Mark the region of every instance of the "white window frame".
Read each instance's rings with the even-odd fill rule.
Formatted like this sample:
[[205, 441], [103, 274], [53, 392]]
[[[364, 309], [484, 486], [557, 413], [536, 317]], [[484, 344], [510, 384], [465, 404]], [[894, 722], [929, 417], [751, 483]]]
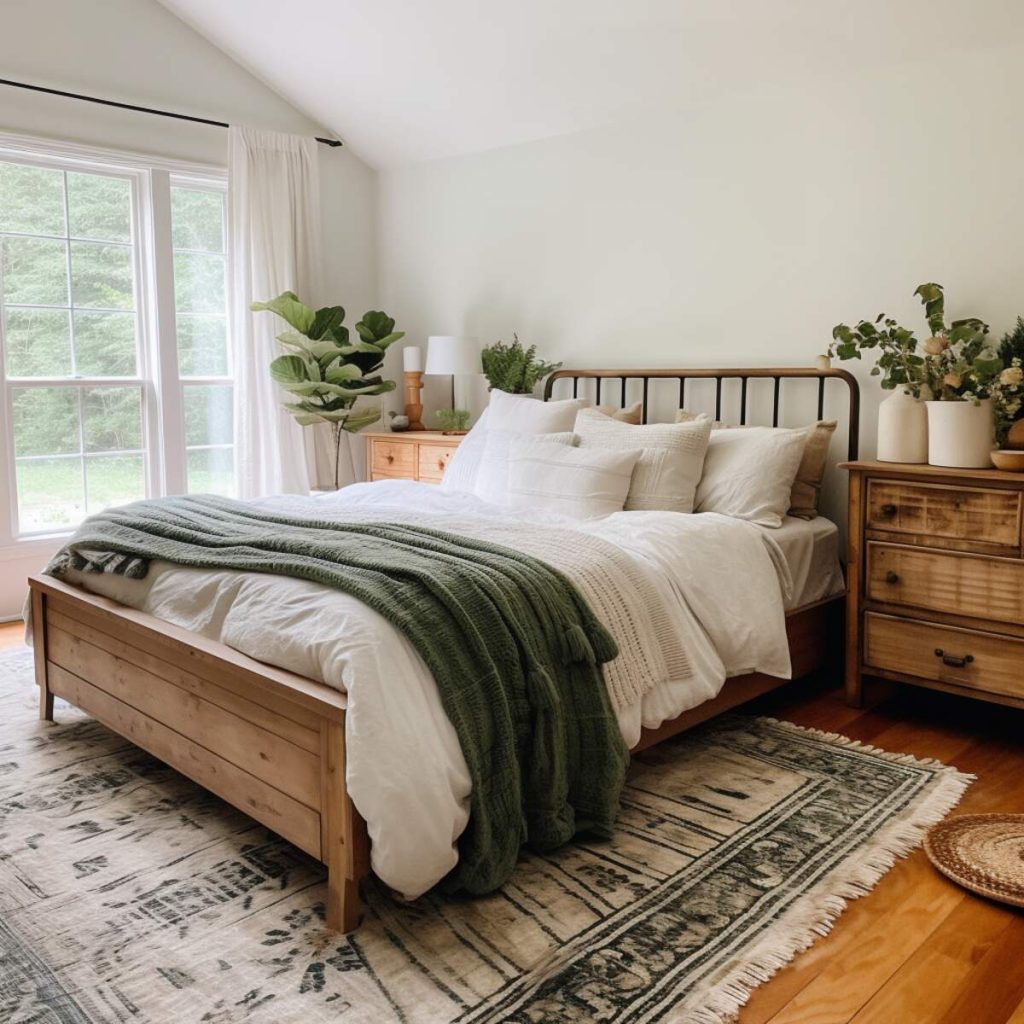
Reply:
[[[227, 191], [226, 169], [222, 168], [0, 132], [0, 159], [44, 167], [115, 175], [132, 181], [132, 201], [135, 305], [137, 321], [138, 378], [74, 378], [11, 378], [6, 376], [6, 338], [2, 315], [0, 321], [0, 479], [8, 491], [8, 501], [0, 501], [0, 550], [15, 548], [33, 549], [68, 536], [73, 531], [19, 532], [11, 399], [11, 387], [76, 386], [80, 387], [138, 383], [143, 390], [144, 477], [147, 497], [185, 492], [187, 485], [182, 382], [178, 376], [170, 192], [173, 183]], [[188, 382], [203, 383], [205, 379], [187, 378]], [[222, 378], [211, 379], [210, 383], [228, 383]]]

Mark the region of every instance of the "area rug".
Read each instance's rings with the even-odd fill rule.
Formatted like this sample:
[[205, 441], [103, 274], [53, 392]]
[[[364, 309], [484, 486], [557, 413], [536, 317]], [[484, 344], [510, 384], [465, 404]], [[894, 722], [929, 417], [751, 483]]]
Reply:
[[140, 1024], [298, 1024], [444, 1024], [601, 1022], [715, 1024], [732, 1019], [753, 988], [827, 931], [848, 900], [863, 894], [958, 801], [970, 778], [941, 764], [883, 752], [767, 718], [732, 716], [643, 754], [631, 769], [616, 836], [611, 842], [578, 842], [548, 856], [524, 855], [512, 880], [498, 893], [476, 900], [454, 900], [431, 894], [402, 905], [371, 881], [363, 887], [369, 916], [348, 938], [323, 930], [324, 875], [320, 864], [76, 710], [57, 704], [58, 725], [38, 723], [28, 654], [0, 656], [0, 1021], [81, 1024], [131, 1021]]

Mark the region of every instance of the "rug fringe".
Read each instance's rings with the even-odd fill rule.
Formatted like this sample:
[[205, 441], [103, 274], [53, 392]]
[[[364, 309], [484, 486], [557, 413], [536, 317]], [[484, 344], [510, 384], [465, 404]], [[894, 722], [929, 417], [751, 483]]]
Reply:
[[958, 804], [967, 788], [976, 777], [939, 761], [885, 751], [838, 734], [801, 726], [760, 715], [772, 725], [854, 749], [895, 763], [912, 764], [938, 770], [931, 791], [914, 809], [910, 820], [889, 822], [853, 856], [814, 886], [798, 906], [786, 912], [742, 958], [744, 962], [707, 979], [707, 988], [690, 996], [665, 1017], [667, 1024], [731, 1024], [754, 991], [821, 937], [827, 935], [850, 901], [868, 894], [897, 862], [920, 846], [928, 829], [941, 820]]

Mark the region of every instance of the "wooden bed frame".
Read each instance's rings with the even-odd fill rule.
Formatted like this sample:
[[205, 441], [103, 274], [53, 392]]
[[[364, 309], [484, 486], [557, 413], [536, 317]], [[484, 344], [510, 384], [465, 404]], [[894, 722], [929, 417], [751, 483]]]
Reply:
[[[358, 883], [371, 870], [366, 825], [350, 800], [345, 785], [345, 700], [336, 689], [251, 659], [220, 643], [43, 575], [29, 578], [36, 677], [40, 690], [40, 718], [53, 721], [54, 696], [63, 698], [287, 839], [327, 867], [326, 919], [329, 929], [351, 931], [359, 921]], [[841, 653], [843, 595], [789, 612], [787, 624], [794, 680], [826, 666]], [[718, 697], [653, 730], [645, 729], [635, 750], [639, 751], [788, 682], [758, 673], [730, 679]], [[819, 413], [826, 377], [842, 377], [850, 387], [850, 458], [856, 457], [857, 385], [843, 370], [677, 370], [673, 371], [561, 371], [557, 377], [736, 377], [795, 376], [819, 379]]]

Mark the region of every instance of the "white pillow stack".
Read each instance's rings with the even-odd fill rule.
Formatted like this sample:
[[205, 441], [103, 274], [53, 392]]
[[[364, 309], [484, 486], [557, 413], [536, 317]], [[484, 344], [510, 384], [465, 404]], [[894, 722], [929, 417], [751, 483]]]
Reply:
[[574, 428], [581, 448], [640, 452], [625, 505], [626, 510], [659, 510], [689, 513], [694, 510], [695, 494], [702, 471], [711, 431], [711, 421], [706, 418], [687, 423], [632, 425], [615, 420], [594, 409], [583, 409], [577, 414]]
[[750, 427], [736, 430], [723, 429], [712, 432], [694, 508], [698, 512], [714, 512], [746, 520], [762, 526], [779, 528], [789, 507], [792, 486], [802, 459], [808, 430], [764, 427]]
[[449, 463], [441, 487], [446, 490], [477, 494], [477, 483], [485, 457], [485, 448], [489, 434], [496, 431], [518, 435], [545, 435], [553, 433], [571, 432], [577, 412], [589, 403], [585, 398], [551, 402], [543, 402], [528, 396], [518, 396], [492, 389], [489, 406], [461, 443]]
[[595, 448], [585, 449], [554, 443], [544, 437], [528, 439], [521, 438], [511, 441], [508, 453], [507, 505], [512, 508], [525, 508], [548, 511], [577, 518], [594, 518], [622, 511], [629, 489], [634, 467], [640, 455], [639, 451], [607, 451]]

